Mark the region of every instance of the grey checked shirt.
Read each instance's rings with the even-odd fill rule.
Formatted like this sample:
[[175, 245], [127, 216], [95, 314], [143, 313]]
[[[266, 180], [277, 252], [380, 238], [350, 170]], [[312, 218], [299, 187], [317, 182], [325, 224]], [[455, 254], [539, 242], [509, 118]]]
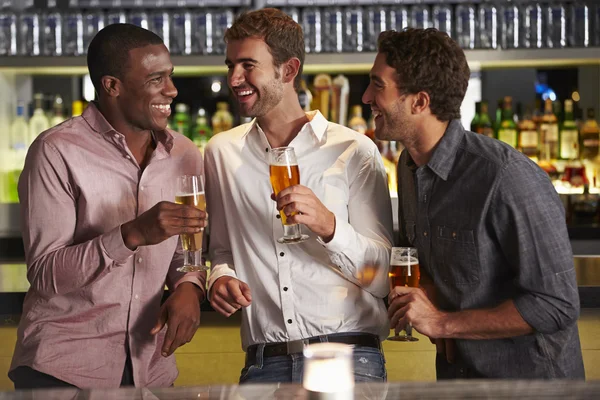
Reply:
[[421, 264], [433, 279], [438, 293], [438, 306], [445, 311], [492, 308], [511, 298], [524, 320], [534, 328], [534, 334], [494, 340], [456, 340], [457, 364], [451, 365], [438, 357], [437, 368], [438, 378], [519, 378], [523, 379], [550, 378], [585, 378], [577, 325], [579, 301], [571, 247], [568, 237], [563, 206], [547, 175], [525, 156], [502, 142], [464, 130], [458, 120], [451, 122], [427, 165], [416, 168], [415, 177], [417, 199], [416, 234], [415, 245], [418, 249]]

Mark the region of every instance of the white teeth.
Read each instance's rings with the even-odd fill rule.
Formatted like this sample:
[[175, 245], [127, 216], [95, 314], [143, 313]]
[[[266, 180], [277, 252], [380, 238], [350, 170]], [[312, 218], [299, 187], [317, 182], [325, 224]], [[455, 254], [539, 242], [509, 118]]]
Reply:
[[250, 95], [254, 92], [250, 90], [245, 90], [247, 91], [242, 91], [238, 92], [239, 97], [240, 96], [245, 96]]
[[156, 105], [152, 105], [152, 107], [156, 108], [164, 112], [165, 111], [166, 111], [171, 108], [170, 107], [168, 104], [154, 104]]
[[373, 110], [372, 109], [372, 114], [374, 118], [376, 118], [380, 116], [381, 114], [380, 112]]

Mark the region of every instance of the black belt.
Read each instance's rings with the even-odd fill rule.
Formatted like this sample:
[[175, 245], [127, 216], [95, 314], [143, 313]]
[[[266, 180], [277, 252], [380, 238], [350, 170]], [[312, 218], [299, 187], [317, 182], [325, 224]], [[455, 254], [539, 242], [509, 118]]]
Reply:
[[[274, 343], [265, 344], [263, 353], [263, 357], [267, 357], [282, 356], [301, 353], [306, 345], [316, 343], [320, 343], [324, 341], [347, 344], [357, 347], [368, 347], [381, 349], [381, 343], [378, 336], [370, 334], [356, 334], [352, 335], [336, 334], [334, 335], [326, 335], [288, 342]], [[247, 364], [254, 364], [256, 359], [256, 351], [260, 345], [250, 345], [247, 350]], [[326, 341], [321, 339], [326, 337]]]

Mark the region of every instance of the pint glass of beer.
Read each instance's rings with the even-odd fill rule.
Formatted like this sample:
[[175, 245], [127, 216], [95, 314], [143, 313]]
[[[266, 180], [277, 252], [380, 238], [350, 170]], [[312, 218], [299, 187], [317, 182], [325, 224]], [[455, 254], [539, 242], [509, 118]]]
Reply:
[[[420, 273], [417, 249], [412, 247], [393, 247], [390, 260], [390, 270], [389, 274], [392, 288], [398, 286], [419, 287]], [[409, 323], [405, 329], [405, 335], [397, 334], [388, 338], [388, 340], [397, 341], [417, 341], [419, 339], [412, 336], [412, 327]]]
[[[196, 175], [185, 175], [177, 177], [177, 185], [175, 202], [179, 204], [191, 205], [203, 211], [206, 211], [206, 204], [203, 177]], [[180, 237], [183, 249], [184, 263], [182, 267], [178, 268], [178, 271], [183, 272], [207, 271], [207, 267], [202, 264], [202, 247], [204, 228], [200, 232], [193, 234], [181, 234]]]
[[[275, 195], [287, 187], [299, 184], [300, 180], [298, 164], [296, 158], [293, 147], [282, 147], [270, 149], [270, 179]], [[282, 238], [277, 239], [278, 242], [284, 244], [298, 243], [307, 240], [309, 236], [301, 234], [301, 230], [299, 224], [289, 224], [283, 210], [281, 210], [280, 215], [283, 226], [284, 234]]]

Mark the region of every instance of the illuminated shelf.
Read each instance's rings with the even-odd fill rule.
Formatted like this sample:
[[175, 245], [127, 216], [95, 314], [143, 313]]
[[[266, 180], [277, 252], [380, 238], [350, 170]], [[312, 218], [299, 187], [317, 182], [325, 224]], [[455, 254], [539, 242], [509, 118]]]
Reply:
[[[468, 60], [472, 68], [479, 69], [526, 67], [547, 67], [593, 65], [600, 65], [600, 48], [569, 48], [567, 49], [541, 49], [529, 50], [525, 49], [505, 50], [469, 50], [465, 52]], [[0, 57], [0, 73], [10, 73], [28, 75], [83, 75], [87, 73], [86, 60], [85, 56], [79, 57]], [[305, 73], [368, 73], [375, 58], [375, 53], [367, 52], [363, 53], [345, 53], [307, 54], [304, 69]], [[172, 60], [178, 76], [219, 75], [227, 74], [224, 63], [225, 55], [209, 56], [173, 56]]]

